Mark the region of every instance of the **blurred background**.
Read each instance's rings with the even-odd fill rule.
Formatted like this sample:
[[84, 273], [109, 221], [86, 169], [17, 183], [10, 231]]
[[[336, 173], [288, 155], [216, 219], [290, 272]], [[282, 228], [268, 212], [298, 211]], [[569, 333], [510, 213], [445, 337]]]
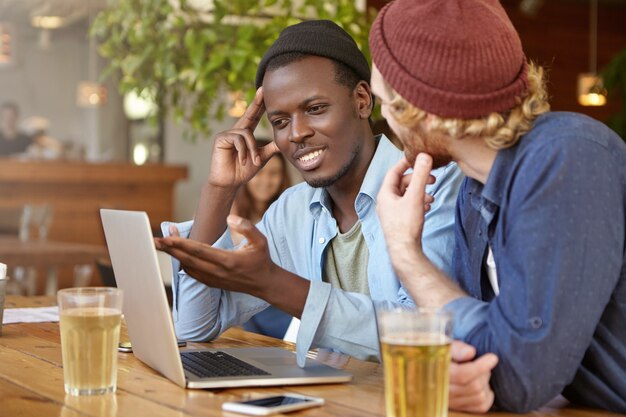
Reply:
[[[90, 245], [100, 248], [98, 259], [107, 258], [97, 209], [105, 207], [148, 211], [156, 235], [161, 221], [192, 219], [200, 190], [208, 171], [212, 135], [231, 126], [254, 94], [254, 75], [259, 58], [284, 26], [306, 19], [327, 18], [336, 21], [353, 35], [366, 54], [369, 25], [384, 0], [301, 1], [142, 0], [0, 0], [0, 205], [5, 224], [11, 223], [8, 213], [18, 211], [18, 228], [0, 225], [0, 234], [17, 236], [18, 241], [41, 241]], [[581, 112], [609, 124], [624, 138], [626, 123], [624, 105], [626, 93], [626, 0], [501, 0], [521, 36], [527, 56], [548, 69], [552, 109]], [[72, 261], [53, 270], [59, 287], [80, 283], [79, 263]], [[50, 214], [36, 225], [25, 226], [24, 207], [43, 208]], [[23, 229], [44, 226], [43, 240], [31, 233], [25, 240]], [[259, 136], [272, 137], [266, 124], [259, 126]], [[41, 263], [39, 275], [50, 275], [50, 265]], [[31, 291], [47, 291], [46, 283], [38, 283]], [[377, 130], [385, 131], [384, 123], [377, 122]], [[0, 262], [4, 254], [0, 237]]]

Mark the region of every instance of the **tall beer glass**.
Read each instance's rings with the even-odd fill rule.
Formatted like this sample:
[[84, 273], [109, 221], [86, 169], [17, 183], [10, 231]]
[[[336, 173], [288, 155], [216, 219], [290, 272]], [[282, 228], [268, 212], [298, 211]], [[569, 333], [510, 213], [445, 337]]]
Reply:
[[58, 297], [65, 390], [68, 395], [95, 395], [115, 392], [117, 376], [117, 347], [119, 339], [122, 305], [122, 290], [115, 288], [71, 288], [58, 291]]
[[449, 366], [451, 358], [450, 352], [452, 325], [451, 316], [445, 312], [429, 310], [414, 310], [395, 309], [378, 311], [378, 323], [384, 371], [386, 406], [387, 417], [447, 417], [448, 399]]

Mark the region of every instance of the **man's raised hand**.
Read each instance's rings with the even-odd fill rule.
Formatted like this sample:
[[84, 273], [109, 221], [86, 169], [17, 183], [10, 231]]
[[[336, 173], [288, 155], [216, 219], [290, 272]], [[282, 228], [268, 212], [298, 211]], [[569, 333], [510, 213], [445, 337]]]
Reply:
[[235, 124], [232, 129], [219, 133], [214, 139], [214, 144], [209, 176], [209, 184], [218, 187], [232, 187], [236, 188], [244, 184], [251, 179], [278, 150], [276, 144], [272, 142], [258, 149], [254, 135], [254, 131], [265, 111], [263, 91], [263, 87], [259, 87], [253, 101], [247, 108], [244, 114]]

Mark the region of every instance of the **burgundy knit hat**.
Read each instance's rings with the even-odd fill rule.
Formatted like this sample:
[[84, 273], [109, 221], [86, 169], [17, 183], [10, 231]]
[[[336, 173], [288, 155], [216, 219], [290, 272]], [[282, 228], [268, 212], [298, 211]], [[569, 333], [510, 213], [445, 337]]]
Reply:
[[418, 108], [441, 117], [469, 119], [482, 117], [494, 112], [505, 112], [518, 105], [516, 98], [525, 96], [527, 92], [527, 65], [519, 37], [498, 0], [396, 0], [384, 7], [379, 13], [370, 32], [369, 42], [373, 61], [387, 83], [405, 99]]

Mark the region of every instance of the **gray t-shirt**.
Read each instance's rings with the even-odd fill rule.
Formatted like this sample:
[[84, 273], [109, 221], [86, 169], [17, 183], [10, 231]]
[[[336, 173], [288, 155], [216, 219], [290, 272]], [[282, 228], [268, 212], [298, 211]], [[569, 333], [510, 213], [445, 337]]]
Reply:
[[326, 260], [324, 268], [324, 281], [329, 283], [334, 287], [339, 288], [345, 291], [359, 293], [368, 295], [370, 294], [367, 276], [367, 267], [369, 254], [367, 246], [361, 230], [361, 224], [358, 220], [351, 229], [343, 234], [339, 232], [332, 240], [326, 250]]

